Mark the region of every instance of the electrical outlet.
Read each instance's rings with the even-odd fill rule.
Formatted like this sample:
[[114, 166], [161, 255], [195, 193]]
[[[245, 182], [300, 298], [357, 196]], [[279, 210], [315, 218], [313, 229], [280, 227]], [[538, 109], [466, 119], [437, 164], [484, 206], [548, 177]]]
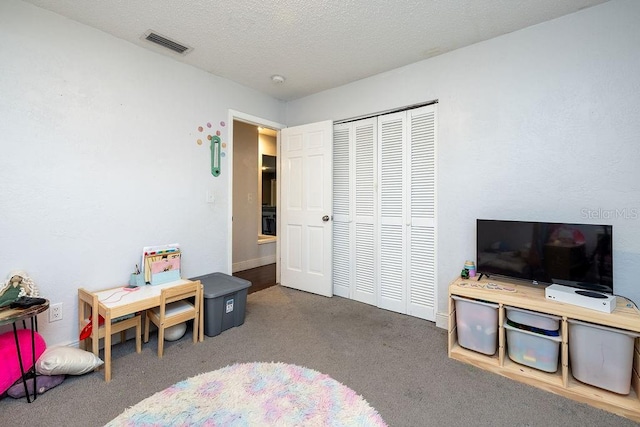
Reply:
[[63, 303], [58, 303], [50, 305], [49, 310], [49, 322], [53, 322], [58, 321], [63, 319]]

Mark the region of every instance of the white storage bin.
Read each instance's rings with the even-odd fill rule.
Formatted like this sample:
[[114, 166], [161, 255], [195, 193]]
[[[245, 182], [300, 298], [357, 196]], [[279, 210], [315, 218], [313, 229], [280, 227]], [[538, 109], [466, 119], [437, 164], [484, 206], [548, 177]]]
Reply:
[[549, 372], [556, 372], [558, 367], [558, 359], [561, 340], [561, 336], [549, 336], [517, 328], [507, 324], [503, 324], [507, 334], [507, 346], [509, 358], [517, 363], [544, 371]]
[[458, 342], [462, 347], [488, 355], [492, 355], [496, 353], [497, 349], [498, 310], [498, 304], [491, 303], [464, 298], [457, 296], [451, 296], [455, 301], [457, 333], [458, 338]]
[[507, 318], [513, 322], [538, 328], [550, 331], [555, 331], [559, 330], [561, 317], [557, 316], [535, 312], [518, 308], [505, 306]]
[[634, 346], [634, 341], [640, 334], [628, 331], [583, 322], [576, 320], [568, 319], [569, 325], [569, 337], [568, 341], [571, 371], [574, 378], [582, 382], [623, 395], [629, 394], [631, 381]]

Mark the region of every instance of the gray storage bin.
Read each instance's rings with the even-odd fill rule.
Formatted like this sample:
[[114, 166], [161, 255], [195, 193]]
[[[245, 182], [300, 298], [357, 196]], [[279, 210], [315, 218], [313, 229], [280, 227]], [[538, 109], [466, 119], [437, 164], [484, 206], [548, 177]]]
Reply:
[[242, 325], [245, 319], [245, 314], [247, 293], [247, 289], [251, 286], [251, 282], [240, 278], [218, 272], [197, 277], [191, 278], [190, 280], [200, 280], [204, 289], [204, 333], [208, 336], [215, 336], [230, 328]]

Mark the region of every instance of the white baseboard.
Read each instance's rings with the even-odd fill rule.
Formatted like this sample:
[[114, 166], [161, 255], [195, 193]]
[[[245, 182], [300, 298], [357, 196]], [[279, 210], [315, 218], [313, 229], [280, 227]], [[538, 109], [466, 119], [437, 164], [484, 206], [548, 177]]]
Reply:
[[235, 263], [232, 264], [232, 273], [262, 266], [271, 264], [276, 263], [276, 254], [265, 256], [265, 257], [248, 260]]
[[440, 328], [448, 330], [448, 314], [446, 313], [437, 313], [436, 316], [436, 326]]

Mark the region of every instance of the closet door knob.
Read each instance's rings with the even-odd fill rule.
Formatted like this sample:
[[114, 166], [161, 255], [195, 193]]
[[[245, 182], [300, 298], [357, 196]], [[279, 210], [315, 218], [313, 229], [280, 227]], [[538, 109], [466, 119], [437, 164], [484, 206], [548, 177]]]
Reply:
[[322, 218], [322, 221], [325, 222], [329, 221], [329, 219], [330, 219], [328, 215], [324, 215]]

